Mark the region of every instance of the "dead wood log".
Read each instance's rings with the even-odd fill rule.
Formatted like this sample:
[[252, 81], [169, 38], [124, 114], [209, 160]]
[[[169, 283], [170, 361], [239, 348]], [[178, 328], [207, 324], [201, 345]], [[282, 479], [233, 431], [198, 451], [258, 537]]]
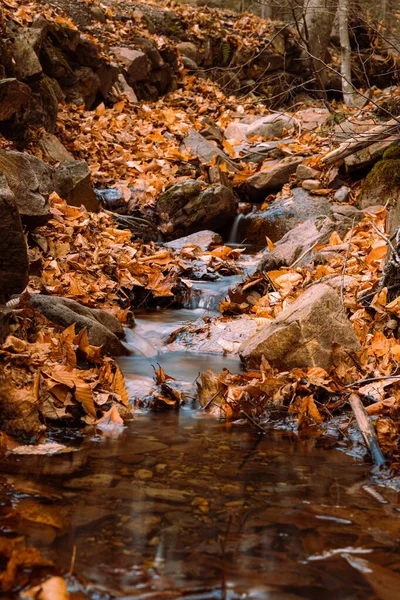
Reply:
[[384, 465], [386, 461], [381, 450], [375, 429], [363, 405], [360, 397], [358, 394], [352, 393], [349, 398], [349, 401], [358, 425], [368, 450], [375, 465], [379, 467]]
[[339, 147], [332, 151], [322, 158], [321, 163], [327, 165], [331, 165], [377, 142], [382, 141], [395, 134], [400, 134], [400, 121], [393, 118], [383, 124], [376, 126], [349, 139], [342, 143]]

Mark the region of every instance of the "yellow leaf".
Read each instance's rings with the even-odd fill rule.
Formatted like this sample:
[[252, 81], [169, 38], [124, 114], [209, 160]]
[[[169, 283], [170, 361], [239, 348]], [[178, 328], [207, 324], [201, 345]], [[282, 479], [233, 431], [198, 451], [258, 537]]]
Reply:
[[116, 370], [112, 386], [112, 391], [120, 396], [122, 402], [125, 406], [129, 406], [129, 396], [125, 385], [125, 381], [121, 371], [118, 365], [116, 365]]

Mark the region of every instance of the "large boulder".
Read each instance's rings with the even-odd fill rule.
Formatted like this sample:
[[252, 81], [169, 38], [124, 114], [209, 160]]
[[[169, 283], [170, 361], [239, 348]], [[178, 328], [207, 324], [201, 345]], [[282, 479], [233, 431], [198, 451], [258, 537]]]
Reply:
[[266, 166], [261, 170], [247, 179], [243, 187], [244, 192], [250, 201], [258, 202], [263, 201], [270, 192], [279, 189], [289, 181], [290, 175], [296, 172], [297, 167], [301, 164], [304, 159], [300, 156], [290, 156], [281, 160], [270, 163], [266, 163]]
[[28, 282], [28, 276], [29, 266], [26, 241], [22, 229], [21, 221], [15, 201], [14, 195], [10, 188], [4, 175], [0, 173], [0, 296], [6, 297], [15, 294], [21, 293], [25, 288]]
[[258, 268], [263, 271], [278, 269], [283, 266], [290, 266], [296, 261], [300, 261], [296, 264], [305, 264], [313, 258], [313, 250], [314, 246], [327, 243], [332, 233], [337, 232], [340, 237], [344, 237], [347, 232], [353, 225], [358, 223], [363, 217], [363, 213], [354, 209], [353, 215], [343, 215], [333, 212], [332, 216], [321, 216], [308, 220], [286, 233], [276, 244], [275, 248], [270, 252], [266, 253], [261, 260]]
[[123, 348], [120, 339], [124, 338], [124, 331], [122, 326], [116, 317], [106, 310], [92, 309], [84, 306], [70, 299], [54, 296], [49, 296], [38, 294], [33, 294], [30, 299], [30, 306], [38, 310], [49, 320], [54, 323], [63, 327], [67, 327], [75, 323], [77, 332], [86, 327], [90, 344], [97, 346], [103, 346], [104, 351], [110, 354], [117, 355], [123, 354]]
[[11, 50], [15, 63], [19, 79], [26, 81], [38, 79], [42, 76], [42, 67], [38, 57], [23, 29], [19, 34], [17, 34], [11, 45]]
[[55, 175], [55, 191], [70, 205], [75, 206], [79, 206], [83, 205], [88, 211], [96, 211], [99, 207], [99, 202], [91, 183], [89, 165], [84, 161], [63, 162], [56, 170]]
[[328, 200], [323, 197], [310, 195], [307, 191], [300, 188], [294, 188], [290, 197], [277, 200], [271, 203], [267, 209], [254, 211], [244, 216], [241, 220], [239, 234], [241, 239], [246, 239], [257, 245], [265, 246], [265, 236], [269, 237], [273, 242], [277, 242], [290, 230], [309, 219], [324, 215], [328, 216], [332, 214], [332, 208]]
[[294, 128], [296, 124], [296, 122], [294, 118], [284, 113], [274, 113], [260, 118], [247, 127], [246, 136], [248, 138], [260, 136], [265, 138], [270, 139], [282, 136], [284, 130], [290, 130]]
[[332, 366], [334, 345], [345, 348], [351, 351], [358, 351], [360, 346], [358, 341], [344, 311], [340, 298], [330, 286], [323, 284], [318, 284], [311, 287], [300, 296], [294, 303], [289, 306], [272, 322], [242, 344], [239, 351], [241, 357], [248, 368], [258, 368], [263, 356], [274, 367], [280, 370], [286, 370], [294, 368], [320, 367], [327, 370]]
[[220, 230], [229, 227], [235, 215], [236, 201], [232, 191], [225, 186], [217, 184], [205, 186], [203, 182], [192, 180], [186, 180], [172, 186], [158, 198], [157, 207], [162, 229], [168, 239], [176, 239], [185, 234], [192, 233], [207, 228]]

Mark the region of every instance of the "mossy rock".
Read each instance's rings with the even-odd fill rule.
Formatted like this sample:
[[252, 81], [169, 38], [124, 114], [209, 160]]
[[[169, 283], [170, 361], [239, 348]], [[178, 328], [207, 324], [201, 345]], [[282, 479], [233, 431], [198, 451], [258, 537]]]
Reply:
[[384, 205], [393, 206], [397, 205], [400, 195], [400, 146], [395, 146], [387, 149], [383, 155], [383, 159], [376, 163], [364, 181], [361, 188], [361, 192], [359, 200], [361, 208], [365, 208], [375, 205]]

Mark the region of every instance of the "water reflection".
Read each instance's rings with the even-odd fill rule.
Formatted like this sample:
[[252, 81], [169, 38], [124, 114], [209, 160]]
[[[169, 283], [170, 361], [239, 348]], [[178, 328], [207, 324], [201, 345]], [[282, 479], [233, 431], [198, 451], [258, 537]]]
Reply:
[[118, 439], [102, 438], [96, 434], [90, 439], [66, 441], [81, 450], [57, 456], [11, 456], [4, 462], [3, 471], [18, 491], [13, 503], [19, 514], [18, 530], [62, 567], [68, 570], [74, 545], [77, 549], [76, 572], [92, 584], [91, 598], [204, 598], [256, 599], [273, 598], [350, 599], [373, 598], [362, 576], [341, 555], [361, 556], [388, 568], [397, 569], [400, 526], [394, 492], [382, 491], [388, 503], [383, 506], [363, 490], [370, 468], [340, 452], [325, 450], [320, 441], [301, 441], [288, 433], [260, 435], [246, 424], [230, 425], [218, 424], [202, 413], [182, 410], [165, 414], [162, 419], [140, 414]]

